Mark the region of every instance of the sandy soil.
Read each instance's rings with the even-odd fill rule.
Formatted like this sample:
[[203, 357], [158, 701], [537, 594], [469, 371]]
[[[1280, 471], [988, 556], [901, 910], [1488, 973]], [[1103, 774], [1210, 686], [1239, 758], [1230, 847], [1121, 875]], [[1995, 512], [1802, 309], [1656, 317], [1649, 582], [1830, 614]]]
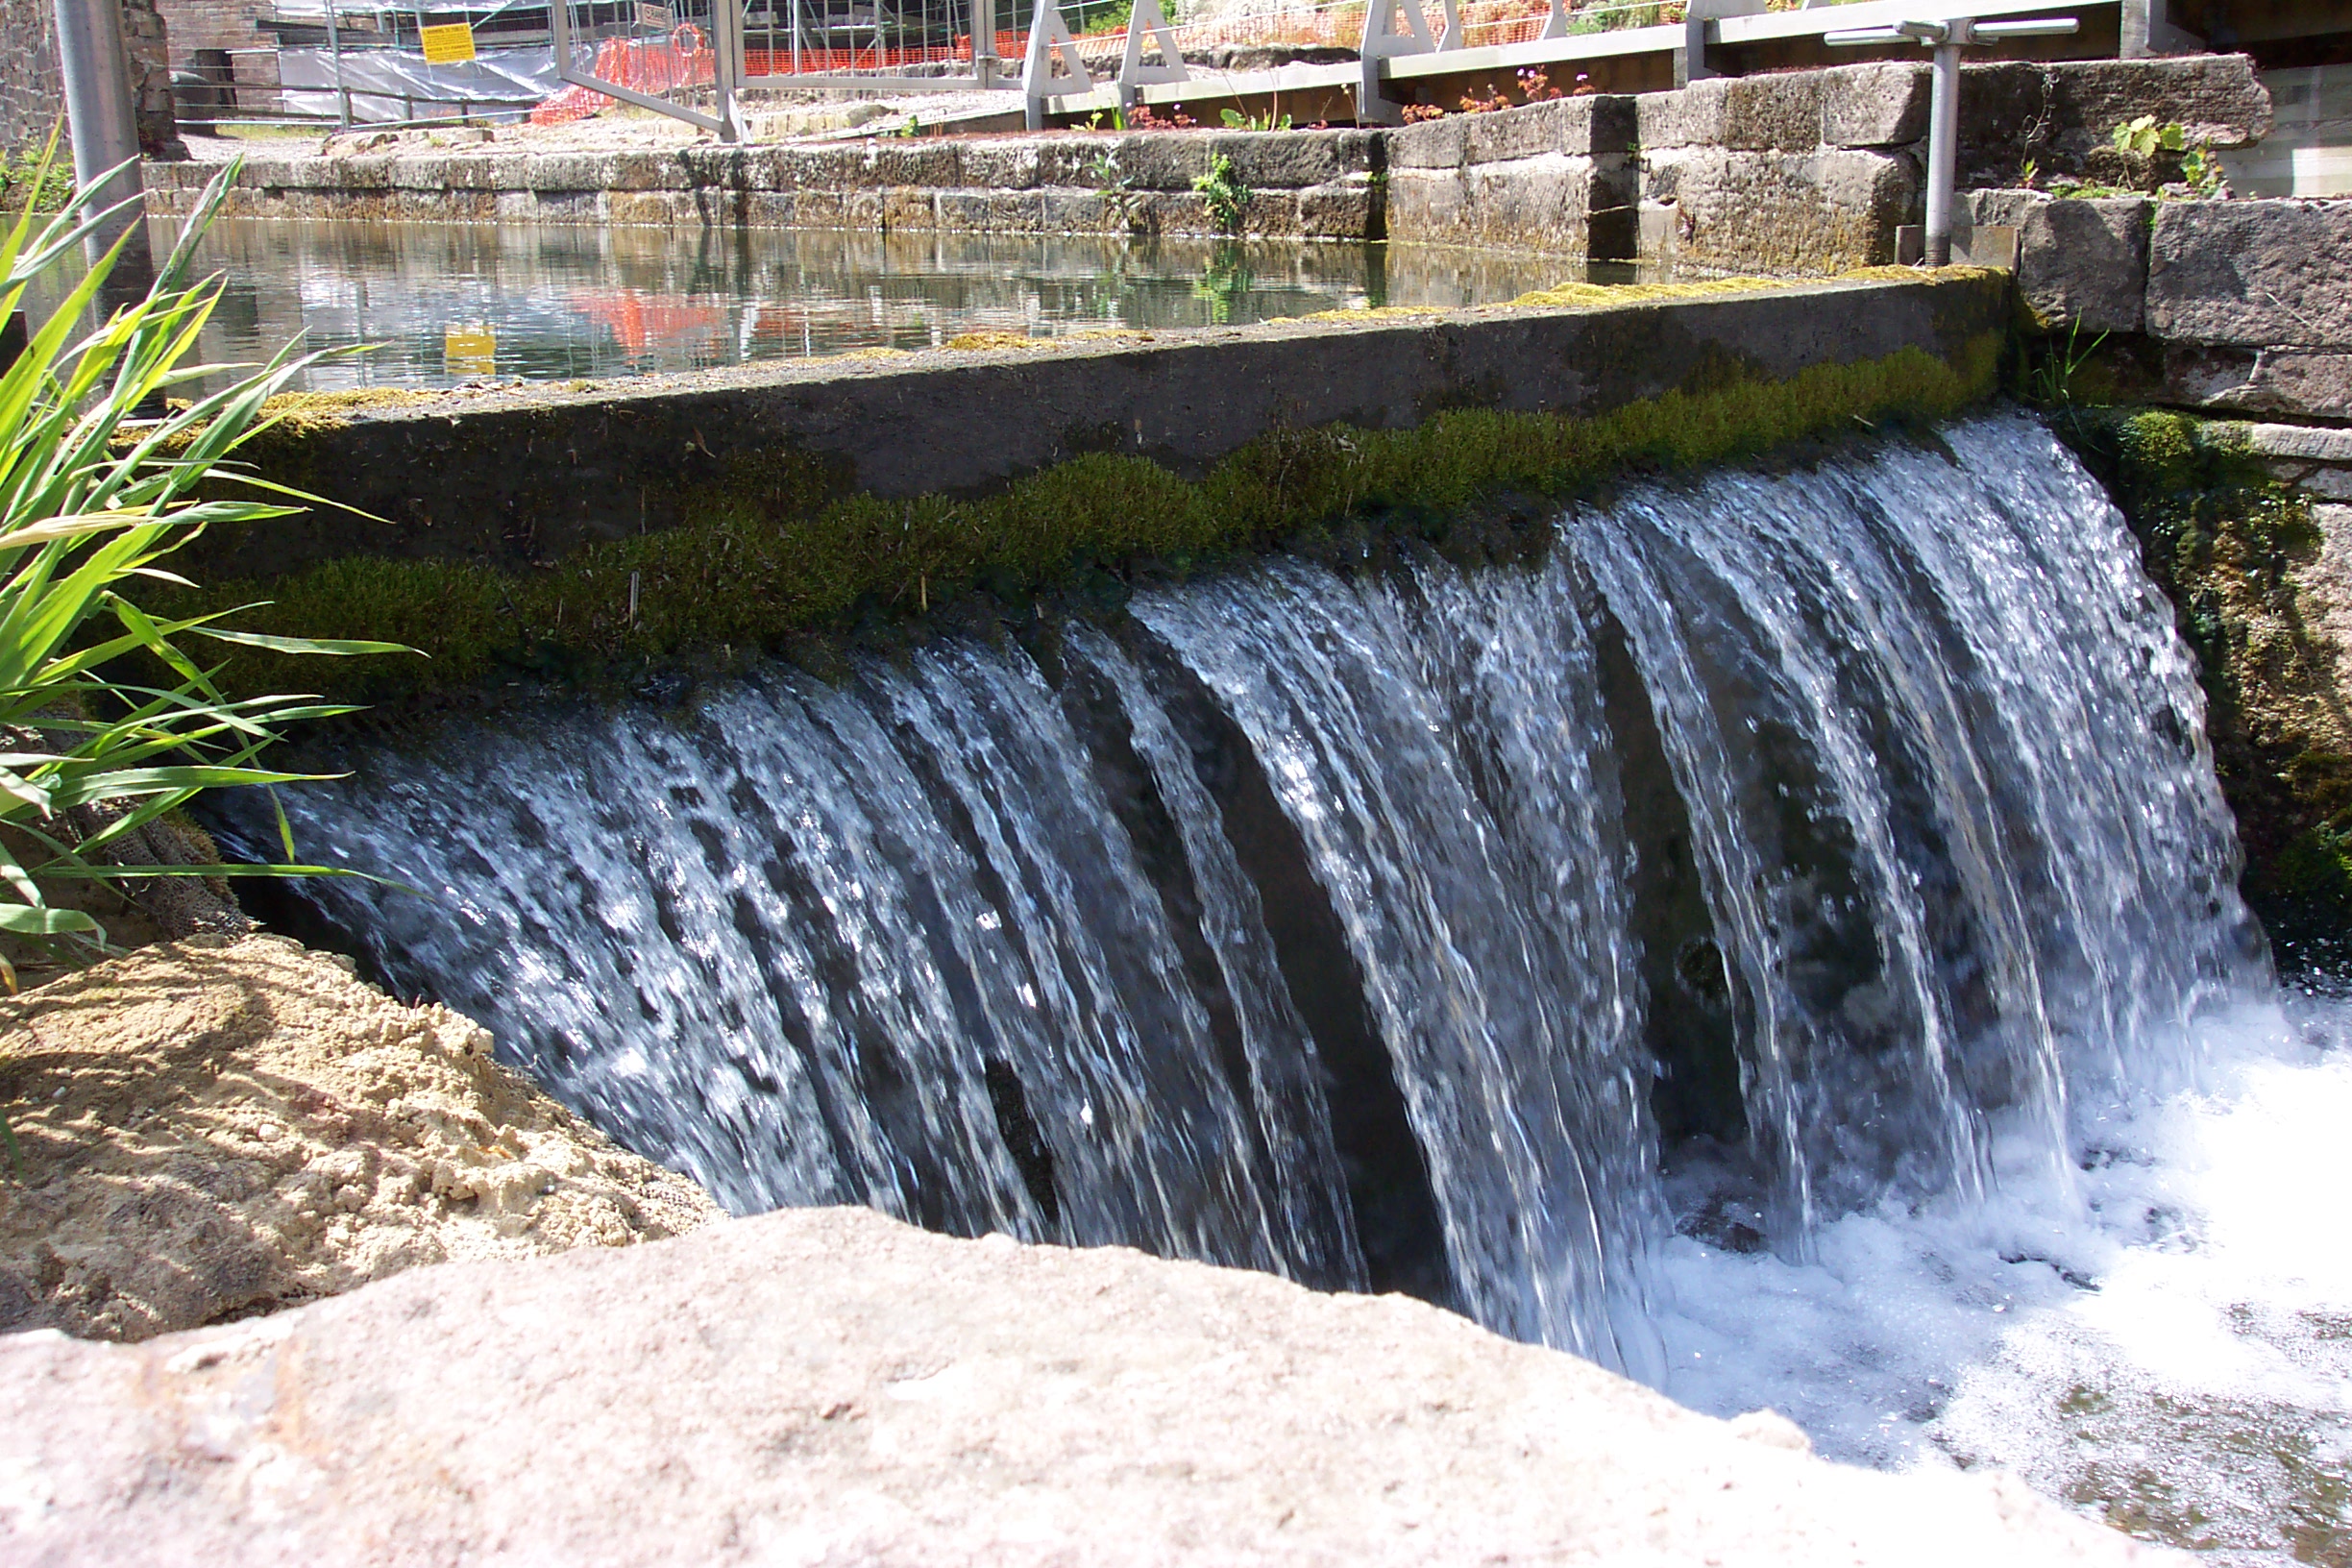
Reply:
[[406, 1007], [355, 978], [344, 962], [275, 936], [197, 936], [106, 962], [0, 1004], [0, 1111], [15, 1139], [0, 1189], [0, 1330], [51, 1326], [80, 1336], [128, 1340], [277, 1310], [436, 1261], [517, 1258], [584, 1245], [618, 1246], [695, 1230], [719, 1214], [694, 1183], [626, 1153], [490, 1056], [491, 1037], [470, 1020], [437, 1006]]

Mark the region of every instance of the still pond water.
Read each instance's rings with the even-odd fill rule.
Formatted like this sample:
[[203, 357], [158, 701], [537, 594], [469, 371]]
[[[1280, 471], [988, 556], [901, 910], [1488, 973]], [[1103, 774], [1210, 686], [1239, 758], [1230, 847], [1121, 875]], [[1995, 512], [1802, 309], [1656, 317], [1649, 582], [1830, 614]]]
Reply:
[[[222, 220], [205, 239], [201, 264], [228, 284], [205, 352], [213, 362], [260, 358], [301, 331], [312, 349], [376, 347], [316, 367], [306, 384], [319, 390], [378, 385], [449, 386], [478, 380], [604, 378], [883, 348], [927, 349], [964, 332], [1008, 331], [1044, 337], [1105, 329], [1191, 329], [1367, 306], [1491, 305], [1586, 272], [1581, 263], [1433, 247], [1169, 239], [1130, 243], [1093, 237], [449, 225]], [[172, 231], [159, 221], [152, 233], [159, 255], [171, 244]]]

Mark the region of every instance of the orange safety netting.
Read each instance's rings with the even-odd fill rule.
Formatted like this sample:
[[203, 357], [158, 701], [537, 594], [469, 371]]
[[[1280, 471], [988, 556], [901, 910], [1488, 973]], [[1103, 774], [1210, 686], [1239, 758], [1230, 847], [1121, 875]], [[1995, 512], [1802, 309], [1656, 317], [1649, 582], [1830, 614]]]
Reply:
[[[1181, 47], [1201, 50], [1220, 43], [1355, 46], [1362, 33], [1365, 6], [1354, 0], [1340, 1], [1172, 27]], [[665, 39], [607, 39], [599, 49], [593, 75], [651, 95], [713, 82], [712, 59], [700, 29], [685, 23]], [[747, 77], [897, 70], [913, 65], [967, 61], [973, 56], [969, 36], [958, 36], [951, 44], [902, 47], [818, 48], [747, 48], [745, 61]], [[1466, 42], [1478, 46], [1531, 41], [1540, 36], [1549, 18], [1549, 0], [1465, 0], [1459, 7]], [[593, 88], [573, 84], [545, 101], [529, 114], [533, 124], [559, 124], [585, 118], [614, 100]], [[1115, 31], [1080, 36], [1077, 52], [1098, 75], [1115, 74], [1125, 48], [1125, 32]], [[1571, 12], [1622, 13], [1625, 22], [1677, 21], [1684, 8], [1671, 1], [1654, 5], [1589, 4], [1569, 0]], [[1017, 63], [1026, 56], [1027, 30], [997, 30], [996, 55]], [[1424, 0], [1429, 21], [1442, 33], [1443, 24], [1433, 0]], [[1771, 9], [1783, 9], [1788, 0], [1767, 0]]]

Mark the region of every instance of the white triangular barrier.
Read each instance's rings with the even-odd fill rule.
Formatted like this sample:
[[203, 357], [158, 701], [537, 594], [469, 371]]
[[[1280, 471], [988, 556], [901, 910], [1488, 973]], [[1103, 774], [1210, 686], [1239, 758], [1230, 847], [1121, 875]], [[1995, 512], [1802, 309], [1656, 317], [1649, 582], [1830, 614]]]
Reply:
[[1465, 31], [1458, 9], [1457, 0], [1441, 0], [1442, 9], [1446, 27], [1444, 35], [1437, 42], [1439, 52], [1457, 51], [1466, 47]]
[[[1435, 52], [1435, 44], [1418, 0], [1373, 0], [1367, 8], [1360, 54], [1364, 61], [1409, 54]], [[1401, 9], [1406, 29], [1400, 32], [1396, 22]]]
[[[1397, 56], [1433, 52], [1436, 48], [1418, 0], [1372, 0], [1366, 10], [1360, 52], [1360, 80], [1357, 94], [1357, 118], [1360, 125], [1400, 124], [1402, 108], [1385, 97], [1381, 88], [1380, 61]], [[1401, 31], [1398, 25], [1400, 10], [1404, 25]]]
[[1024, 94], [1032, 100], [1083, 93], [1092, 90], [1093, 83], [1055, 0], [1038, 0], [1031, 22], [1023, 72]]
[[1570, 24], [1569, 13], [1564, 0], [1551, 0], [1549, 17], [1540, 37], [1544, 39], [1551, 39], [1568, 37]]
[[[1125, 54], [1119, 75], [1121, 88], [1131, 89], [1140, 86], [1189, 82], [1190, 77], [1181, 51], [1158, 0], [1135, 0], [1126, 35]], [[1159, 64], [1145, 63], [1143, 57], [1148, 44], [1156, 44], [1161, 58]]]

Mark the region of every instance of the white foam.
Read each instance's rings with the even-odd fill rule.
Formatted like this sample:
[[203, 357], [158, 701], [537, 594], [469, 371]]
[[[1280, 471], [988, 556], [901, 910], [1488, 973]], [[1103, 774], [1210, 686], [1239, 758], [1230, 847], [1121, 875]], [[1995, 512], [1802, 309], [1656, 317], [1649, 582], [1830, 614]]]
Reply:
[[1810, 1262], [1727, 1252], [1678, 1236], [1661, 1257], [1659, 1326], [1669, 1356], [1668, 1392], [1719, 1415], [1770, 1406], [1797, 1419], [1828, 1456], [1891, 1467], [1996, 1464], [2019, 1471], [2046, 1492], [2143, 1534], [2210, 1551], [2218, 1563], [2341, 1562], [2352, 1550], [2352, 1005], [2296, 998], [2280, 1008], [2245, 1009], [2207, 1028], [2205, 1084], [2102, 1116], [2089, 1134], [2086, 1167], [2062, 1178], [2012, 1175], [1987, 1205], [1854, 1214], [1825, 1228]]

